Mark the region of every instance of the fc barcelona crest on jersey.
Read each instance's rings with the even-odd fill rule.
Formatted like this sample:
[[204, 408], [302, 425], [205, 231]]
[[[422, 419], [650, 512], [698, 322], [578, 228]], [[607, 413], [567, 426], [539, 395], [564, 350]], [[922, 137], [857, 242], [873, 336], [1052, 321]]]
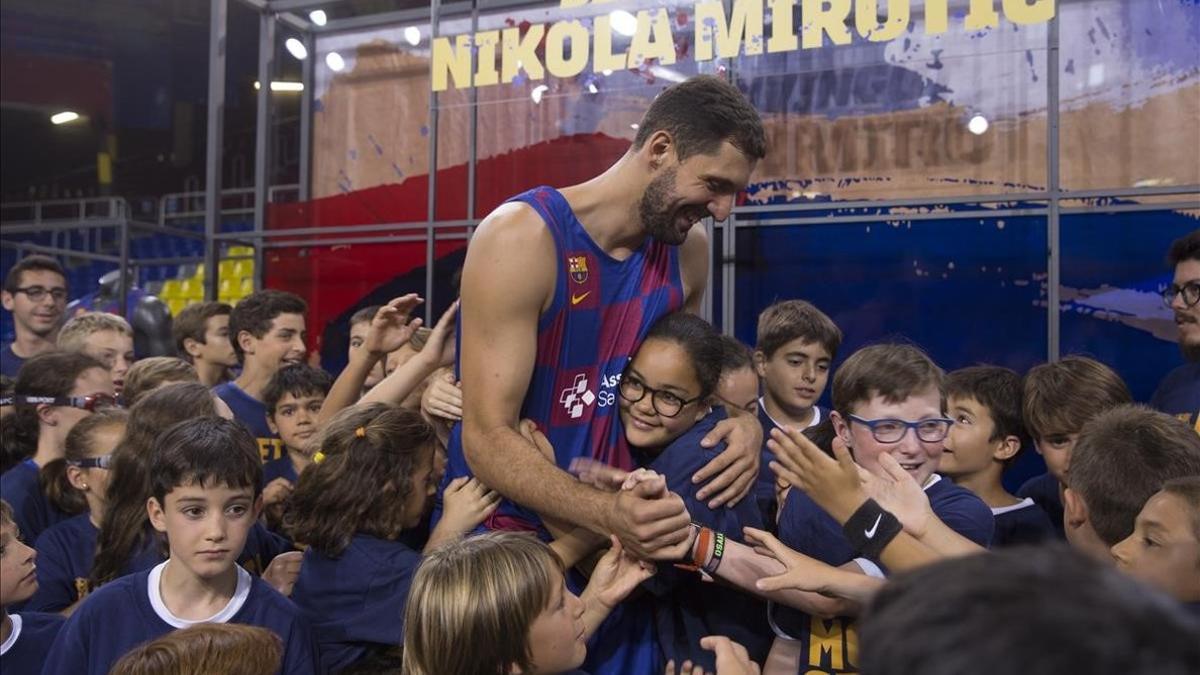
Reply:
[[585, 284], [588, 278], [588, 273], [587, 260], [586, 256], [572, 256], [568, 258], [569, 270], [572, 280], [579, 284]]

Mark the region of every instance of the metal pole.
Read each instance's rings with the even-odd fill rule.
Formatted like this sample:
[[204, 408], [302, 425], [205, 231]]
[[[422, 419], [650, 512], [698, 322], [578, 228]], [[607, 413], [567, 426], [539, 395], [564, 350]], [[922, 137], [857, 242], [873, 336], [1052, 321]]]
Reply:
[[[433, 290], [435, 257], [434, 224], [436, 220], [437, 159], [438, 139], [438, 94], [431, 90], [429, 112], [429, 155], [426, 242], [426, 289], [424, 306], [425, 310], [425, 324], [431, 326], [436, 318], [433, 312], [434, 295]], [[431, 0], [431, 32], [430, 43], [432, 44], [438, 35], [440, 7], [440, 0]]]
[[[475, 218], [477, 155], [478, 89], [472, 85], [470, 93], [468, 153], [467, 196], [467, 206], [466, 219], [470, 220]], [[471, 14], [471, 35], [474, 36], [478, 30], [478, 9], [477, 2], [473, 0]], [[477, 50], [470, 50], [472, 78], [476, 70]], [[473, 235], [474, 227], [467, 227], [468, 240]]]
[[310, 174], [311, 168], [311, 136], [313, 99], [315, 92], [314, 62], [316, 58], [315, 41], [315, 34], [306, 31], [304, 39], [309, 58], [305, 59], [302, 64], [302, 79], [304, 90], [301, 95], [299, 154], [299, 201], [304, 202], [310, 200], [311, 180]]
[[1059, 124], [1060, 120], [1059, 99], [1059, 17], [1057, 12], [1048, 25], [1047, 81], [1048, 114], [1047, 139], [1047, 190], [1049, 194], [1047, 229], [1048, 251], [1047, 300], [1047, 360], [1053, 363], [1059, 360], [1061, 347], [1060, 296], [1061, 271], [1060, 220]]
[[118, 231], [120, 238], [119, 245], [119, 291], [118, 295], [121, 316], [125, 317], [129, 316], [127, 304], [129, 290], [131, 283], [129, 279], [129, 228], [127, 219], [122, 218]]
[[225, 45], [227, 18], [227, 0], [211, 0], [210, 27], [207, 136], [205, 202], [205, 297], [209, 301], [217, 299], [217, 241], [213, 238], [219, 229], [221, 197], [223, 121], [225, 90]]
[[731, 213], [723, 228], [724, 239], [722, 263], [723, 287], [722, 333], [733, 335], [736, 317], [736, 301], [735, 296], [736, 286], [736, 232], [737, 220], [735, 215]]
[[[265, 229], [267, 202], [271, 180], [271, 149], [272, 127], [271, 94], [270, 83], [273, 76], [276, 21], [268, 11], [259, 14], [259, 24], [258, 79], [260, 84], [256, 98], [257, 107], [255, 145], [254, 234], [261, 234]], [[256, 290], [262, 289], [262, 246], [254, 246], [254, 273]], [[311, 61], [311, 52], [305, 62]]]

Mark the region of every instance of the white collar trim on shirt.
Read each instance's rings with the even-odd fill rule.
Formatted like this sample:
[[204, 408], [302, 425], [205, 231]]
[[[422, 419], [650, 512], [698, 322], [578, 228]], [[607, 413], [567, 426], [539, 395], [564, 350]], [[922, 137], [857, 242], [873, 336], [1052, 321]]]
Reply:
[[1013, 505], [1002, 507], [992, 508], [991, 511], [994, 516], [1026, 508], [1035, 505], [1032, 499], [1027, 497], [1018, 503]]
[[17, 641], [22, 628], [22, 617], [18, 614], [7, 615], [12, 625], [12, 631], [10, 635], [0, 646], [0, 656], [6, 653], [13, 647]]
[[[821, 410], [819, 406], [813, 405], [813, 417], [809, 424], [804, 428], [811, 428], [816, 426], [821, 422], [822, 418]], [[784, 428], [785, 426], [773, 418], [767, 410], [764, 400], [764, 397], [760, 397], [758, 403], [763, 411], [776, 427]]]
[[160, 585], [162, 573], [168, 561], [164, 561], [153, 568], [150, 572], [148, 578], [148, 594], [151, 605], [155, 613], [166, 623], [175, 628], [184, 628], [203, 623], [226, 623], [240, 610], [247, 600], [251, 586], [251, 575], [240, 566], [236, 566], [237, 574], [237, 581], [235, 591], [232, 597], [225, 607], [212, 616], [201, 620], [188, 620], [177, 617], [166, 606], [162, 598]]
[[933, 486], [942, 480], [942, 476], [938, 474], [934, 473], [923, 487], [923, 491], [927, 491]]

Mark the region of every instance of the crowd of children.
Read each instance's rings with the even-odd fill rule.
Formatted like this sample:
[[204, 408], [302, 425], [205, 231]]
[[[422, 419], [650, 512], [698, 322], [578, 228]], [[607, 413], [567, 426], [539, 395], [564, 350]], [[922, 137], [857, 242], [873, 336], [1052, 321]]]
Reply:
[[[475, 478], [443, 479], [447, 438], [462, 415], [463, 398], [453, 369], [457, 303], [431, 328], [408, 316], [421, 301], [413, 293], [353, 315], [347, 367], [335, 378], [307, 364], [305, 300], [287, 292], [260, 290], [232, 307], [214, 302], [189, 306], [174, 321], [178, 357], [134, 359], [132, 332], [120, 317], [91, 313], [72, 318], [54, 335], [65, 305], [65, 277], [52, 259], [32, 255], [12, 268], [4, 294], [22, 332], [16, 371], [5, 392], [0, 514], [0, 660], [6, 673], [576, 673], [586, 661], [594, 674], [647, 663], [646, 673], [1053, 672], [1186, 672], [1200, 662], [1200, 378], [1168, 377], [1167, 412], [1136, 404], [1119, 375], [1101, 362], [1079, 355], [1034, 367], [1023, 376], [1006, 368], [979, 364], [946, 373], [918, 346], [894, 341], [861, 347], [838, 362], [844, 336], [833, 319], [809, 302], [788, 299], [762, 310], [753, 349], [688, 313], [670, 312], [652, 326], [617, 382], [617, 415], [636, 468], [630, 474], [580, 463], [579, 479], [610, 490], [682, 499], [692, 527], [671, 561], [640, 561], [613, 535], [544, 518], [548, 541], [524, 533], [474, 533], [493, 520], [502, 497]], [[750, 498], [713, 507], [692, 477], [724, 448], [700, 443], [728, 415], [756, 414], [763, 428], [761, 467]], [[1169, 299], [1184, 333], [1197, 321], [1200, 280], [1177, 276]], [[1032, 447], [1048, 470], [1011, 493], [1002, 480], [1019, 455]], [[1176, 243], [1172, 262], [1187, 272], [1200, 264], [1200, 230]], [[523, 423], [520, 433], [554, 461], [545, 430]], [[1198, 355], [1185, 335], [1184, 355]]]

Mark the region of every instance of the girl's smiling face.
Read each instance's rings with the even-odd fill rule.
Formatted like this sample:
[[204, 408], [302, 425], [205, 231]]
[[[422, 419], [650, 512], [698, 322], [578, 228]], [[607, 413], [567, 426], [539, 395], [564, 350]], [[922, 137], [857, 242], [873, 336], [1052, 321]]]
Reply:
[[632, 446], [643, 449], [662, 448], [680, 436], [706, 415], [709, 409], [706, 401], [698, 400], [702, 389], [697, 374], [685, 349], [673, 341], [655, 338], [645, 340], [622, 376], [619, 391], [619, 413], [627, 440]]

